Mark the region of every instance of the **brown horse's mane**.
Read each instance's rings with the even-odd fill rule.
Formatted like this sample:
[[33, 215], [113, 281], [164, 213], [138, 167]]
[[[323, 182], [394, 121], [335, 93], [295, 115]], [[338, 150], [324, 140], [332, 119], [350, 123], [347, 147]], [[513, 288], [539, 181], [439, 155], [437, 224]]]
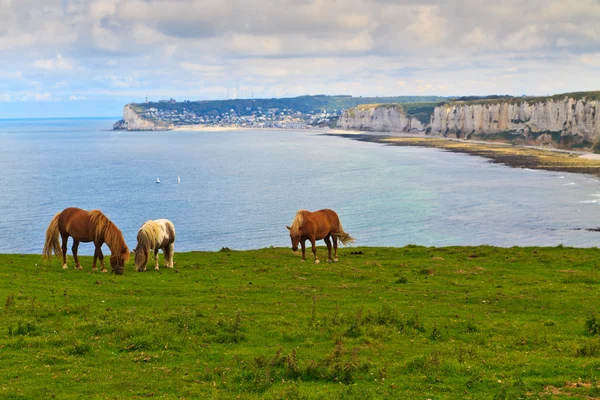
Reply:
[[290, 228], [290, 234], [293, 236], [299, 236], [300, 234], [300, 228], [303, 226], [304, 222], [304, 213], [309, 211], [305, 210], [302, 210], [298, 211], [292, 224]]
[[91, 222], [94, 228], [94, 239], [101, 242], [102, 241], [106, 242], [112, 253], [117, 254], [121, 254], [126, 249], [128, 253], [128, 249], [121, 232], [112, 221], [111, 221], [99, 210], [93, 210], [88, 213]]

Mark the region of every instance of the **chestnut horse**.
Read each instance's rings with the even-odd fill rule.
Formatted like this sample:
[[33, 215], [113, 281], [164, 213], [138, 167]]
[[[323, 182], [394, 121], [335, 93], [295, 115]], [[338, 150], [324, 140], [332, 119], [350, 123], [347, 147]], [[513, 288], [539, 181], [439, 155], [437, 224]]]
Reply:
[[155, 270], [159, 270], [159, 264], [158, 253], [159, 249], [163, 250], [166, 268], [174, 268], [173, 260], [174, 252], [175, 230], [174, 226], [171, 221], [164, 219], [150, 220], [143, 224], [138, 232], [137, 239], [138, 243], [135, 249], [135, 267], [138, 272], [142, 272], [146, 270], [146, 266], [149, 254], [149, 250], [154, 249]]
[[[292, 249], [294, 252], [298, 250], [298, 243], [300, 242], [302, 250], [302, 261], [305, 261], [305, 241], [308, 240], [311, 242], [315, 263], [319, 263], [316, 252], [316, 240], [324, 239], [328, 249], [328, 262], [332, 261], [337, 262], [337, 238], [344, 245], [351, 243], [355, 240], [344, 231], [338, 216], [333, 210], [327, 209], [323, 209], [315, 212], [311, 212], [304, 210], [298, 211], [291, 227], [287, 226], [289, 231], [292, 244]], [[333, 240], [334, 256], [333, 261], [331, 255], [331, 250]]]
[[[129, 259], [130, 253], [120, 230], [99, 210], [88, 211], [72, 207], [57, 213], [51, 221], [46, 233], [46, 237], [43, 252], [45, 258], [49, 259], [54, 251], [55, 256], [62, 255], [63, 263], [63, 269], [67, 269], [66, 257], [67, 253], [67, 243], [69, 236], [73, 237], [73, 243], [72, 250], [77, 269], [82, 269], [78, 259], [77, 251], [80, 242], [94, 242], [95, 248], [92, 270], [96, 270], [96, 259], [100, 260], [102, 272], [107, 272], [104, 266], [101, 248], [102, 244], [106, 243], [111, 252], [110, 262], [113, 273], [122, 274], [124, 270], [124, 265]], [[62, 248], [59, 244], [59, 235], [62, 240]]]

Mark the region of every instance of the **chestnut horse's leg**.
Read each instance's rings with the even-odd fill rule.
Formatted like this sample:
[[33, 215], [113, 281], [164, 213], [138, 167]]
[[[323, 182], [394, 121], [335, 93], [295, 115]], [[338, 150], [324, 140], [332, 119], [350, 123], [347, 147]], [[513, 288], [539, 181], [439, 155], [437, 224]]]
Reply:
[[159, 270], [159, 257], [158, 259], [159, 246], [155, 246], [154, 252], [155, 266], [154, 270]]
[[337, 236], [333, 235], [332, 234], [332, 238], [334, 250], [334, 257], [333, 261], [336, 262], [338, 262], [337, 253], [338, 244], [337, 241]]
[[328, 250], [328, 257], [327, 262], [331, 262], [332, 260], [331, 253], [332, 247], [330, 239], [331, 235], [328, 235], [328, 236], [324, 238], [324, 240], [327, 246]]
[[67, 269], [67, 248], [68, 234], [64, 233], [66, 234], [61, 233], [62, 247], [63, 265], [63, 269]]
[[319, 263], [320, 262], [317, 257], [316, 243], [315, 236], [312, 236], [310, 239], [311, 244], [312, 246], [312, 250], [314, 257], [314, 261], [315, 263]]
[[305, 261], [305, 240], [300, 239], [302, 240], [300, 240], [301, 244], [302, 256], [302, 260], [300, 261]]
[[82, 268], [79, 262], [77, 253], [78, 251], [79, 241], [78, 241], [74, 239], [72, 247], [73, 256], [76, 264], [75, 268], [79, 270], [82, 270]]
[[93, 264], [92, 268], [95, 272], [97, 270], [96, 263], [96, 259], [99, 259], [100, 261], [101, 272], [107, 272], [107, 271], [104, 265], [103, 258], [103, 254], [101, 248], [103, 243], [99, 243], [95, 242], [95, 248]]

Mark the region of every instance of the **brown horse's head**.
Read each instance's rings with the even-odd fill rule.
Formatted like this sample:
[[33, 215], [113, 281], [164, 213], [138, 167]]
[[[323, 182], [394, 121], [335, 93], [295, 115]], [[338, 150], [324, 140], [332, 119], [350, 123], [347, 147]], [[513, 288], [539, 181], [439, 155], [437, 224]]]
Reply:
[[298, 249], [298, 245], [300, 241], [301, 237], [301, 231], [302, 227], [298, 227], [297, 229], [292, 229], [291, 227], [287, 226], [286, 226], [289, 231], [290, 231], [290, 235], [292, 246], [292, 251], [296, 252]]
[[295, 253], [298, 249], [298, 245], [301, 240], [302, 234], [302, 227], [304, 223], [304, 216], [305, 210], [301, 210], [297, 212], [293, 222], [291, 226], [286, 226], [289, 231], [292, 244], [292, 249]]
[[112, 272], [118, 275], [124, 274], [125, 263], [129, 261], [130, 255], [129, 250], [126, 246], [121, 252], [110, 257], [110, 261]]

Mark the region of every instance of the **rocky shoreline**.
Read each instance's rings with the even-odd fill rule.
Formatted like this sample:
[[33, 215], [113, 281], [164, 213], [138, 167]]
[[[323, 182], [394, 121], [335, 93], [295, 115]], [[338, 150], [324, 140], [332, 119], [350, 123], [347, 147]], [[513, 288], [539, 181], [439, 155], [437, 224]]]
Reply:
[[365, 142], [379, 143], [392, 146], [413, 147], [424, 147], [441, 149], [454, 152], [484, 157], [495, 163], [503, 164], [511, 167], [575, 173], [589, 174], [600, 177], [600, 159], [583, 156], [581, 152], [557, 151], [553, 149], [541, 149], [528, 147], [514, 146], [503, 143], [477, 143], [439, 138], [419, 137], [402, 137], [383, 134], [353, 133], [325, 133], [326, 135], [342, 137]]

